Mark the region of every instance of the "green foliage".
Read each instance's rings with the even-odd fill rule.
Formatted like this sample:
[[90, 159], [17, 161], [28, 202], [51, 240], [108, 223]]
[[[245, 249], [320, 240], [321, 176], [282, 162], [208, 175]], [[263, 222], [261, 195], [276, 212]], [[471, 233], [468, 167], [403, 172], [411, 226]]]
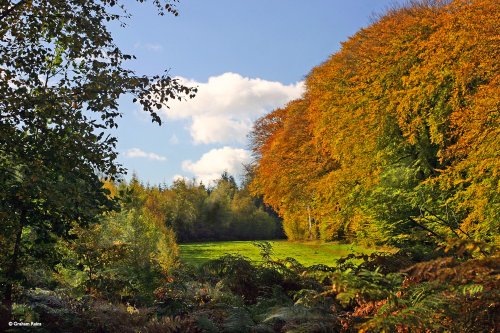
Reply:
[[69, 285], [81, 294], [86, 293], [113, 301], [127, 300], [135, 304], [147, 304], [152, 302], [152, 295], [169, 269], [174, 268], [177, 258], [175, 239], [168, 233], [164, 227], [156, 225], [154, 219], [144, 211], [140, 211], [136, 209], [124, 210], [119, 213], [109, 214], [101, 223], [85, 229], [77, 227], [72, 231], [75, 237], [73, 241], [62, 243], [60, 247], [64, 254], [64, 259], [58, 270], [61, 282]]
[[273, 247], [270, 242], [253, 242], [252, 244], [260, 250], [260, 255], [264, 262], [268, 262], [271, 261], [273, 255], [274, 255], [273, 251]]
[[445, 299], [438, 293], [436, 293], [436, 286], [431, 284], [423, 283], [405, 291], [405, 298], [391, 299], [379, 309], [376, 316], [363, 325], [364, 328], [369, 330], [382, 331], [392, 330], [399, 326], [403, 326], [410, 330], [419, 331], [423, 331], [429, 329], [433, 331], [441, 331], [446, 328], [442, 323], [445, 319], [445, 313], [447, 306]]
[[353, 300], [364, 299], [369, 299], [375, 301], [385, 299], [399, 290], [399, 287], [403, 279], [402, 275], [397, 273], [382, 274], [377, 270], [371, 271], [362, 269], [354, 272], [349, 270], [337, 273], [332, 277], [334, 281], [334, 290], [337, 294], [337, 299], [344, 304], [350, 304]]
[[[4, 330], [12, 307], [14, 286], [24, 281], [22, 268], [37, 262], [52, 268], [58, 261], [53, 247], [60, 239], [67, 238], [74, 223], [84, 227], [97, 221], [104, 212], [118, 208], [116, 203], [103, 186], [102, 180], [119, 177], [126, 171], [117, 163], [116, 140], [107, 130], [117, 126], [116, 120], [120, 115], [118, 100], [124, 95], [132, 96], [157, 123], [161, 122], [156, 111], [170, 100], [194, 97], [196, 89], [185, 86], [167, 73], [151, 77], [139, 75], [127, 69], [126, 62], [134, 56], [125, 54], [116, 46], [108, 29], [108, 22], [123, 20], [128, 14], [122, 1], [97, 0], [33, 1], [20, 0], [0, 2], [0, 131], [0, 215], [3, 227], [0, 233], [0, 251], [4, 254], [0, 261], [0, 278], [3, 282], [1, 290], [0, 325]], [[153, 0], [160, 14], [175, 11], [169, 1]]]
[[218, 259], [210, 261], [203, 265], [201, 268], [207, 275], [216, 277], [224, 287], [228, 288], [234, 294], [242, 296], [245, 302], [254, 302], [258, 294], [258, 272], [248, 259], [241, 256], [227, 255]]
[[223, 174], [213, 187], [206, 188], [203, 184], [182, 180], [176, 180], [171, 186], [155, 187], [144, 187], [135, 176], [129, 185], [121, 185], [124, 191], [132, 191], [140, 199], [135, 204], [144, 207], [162, 224], [175, 233], [177, 241], [181, 243], [199, 241], [274, 239], [282, 236], [280, 220], [269, 211], [264, 209], [251, 195], [247, 188], [239, 188], [233, 178], [227, 174]]

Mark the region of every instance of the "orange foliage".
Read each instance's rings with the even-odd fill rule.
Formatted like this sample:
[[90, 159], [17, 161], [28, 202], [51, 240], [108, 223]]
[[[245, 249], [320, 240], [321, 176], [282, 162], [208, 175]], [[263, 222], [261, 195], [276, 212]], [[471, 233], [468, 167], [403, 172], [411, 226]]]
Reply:
[[252, 137], [254, 152], [258, 160], [253, 190], [264, 195], [264, 199], [285, 217], [284, 225], [296, 231], [286, 231], [291, 238], [305, 238], [308, 208], [325, 234], [321, 237], [330, 238], [355, 218], [359, 229], [371, 216], [359, 203], [359, 197], [377, 183], [379, 174], [391, 167], [391, 162], [405, 158], [401, 151], [409, 152], [428, 178], [422, 181], [438, 184], [448, 201], [463, 217], [462, 226], [472, 233], [498, 228], [499, 152], [499, 57], [500, 3], [494, 0], [431, 1], [416, 3], [390, 11], [376, 23], [360, 31], [342, 45], [342, 49], [321, 65], [313, 69], [306, 81], [306, 92], [303, 98], [262, 118], [256, 123]]

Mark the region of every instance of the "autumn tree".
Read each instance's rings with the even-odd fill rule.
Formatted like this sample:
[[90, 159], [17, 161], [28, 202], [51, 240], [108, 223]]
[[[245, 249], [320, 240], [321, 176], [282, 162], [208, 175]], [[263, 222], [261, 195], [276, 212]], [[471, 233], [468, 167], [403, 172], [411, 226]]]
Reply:
[[254, 155], [260, 156], [258, 171], [252, 186], [255, 194], [263, 193], [265, 201], [282, 214], [286, 222], [284, 226], [287, 236], [292, 239], [311, 238], [317, 238], [313, 229], [313, 214], [315, 194], [313, 189], [310, 185], [315, 176], [326, 168], [333, 166], [324, 165], [320, 155], [316, 153], [316, 147], [310, 139], [311, 135], [308, 119], [306, 117], [306, 109], [307, 105], [305, 101], [295, 101], [290, 103], [286, 109], [279, 109], [257, 122], [254, 128], [253, 137], [254, 143], [262, 142], [261, 146], [257, 144], [253, 147]]
[[255, 176], [252, 185], [255, 193], [263, 194], [265, 201], [277, 209], [284, 218], [285, 229], [290, 238], [308, 238], [303, 229], [292, 232], [298, 221], [307, 221], [308, 212], [302, 208], [309, 202], [323, 239], [366, 238], [407, 246], [426, 239], [433, 246], [450, 238], [462, 238], [490, 241], [498, 238], [498, 160], [498, 43], [497, 39], [499, 4], [490, 0], [461, 1], [437, 1], [415, 1], [389, 11], [370, 26], [361, 30], [343, 44], [341, 49], [307, 76], [305, 97], [258, 120], [252, 135], [252, 145], [256, 157]]

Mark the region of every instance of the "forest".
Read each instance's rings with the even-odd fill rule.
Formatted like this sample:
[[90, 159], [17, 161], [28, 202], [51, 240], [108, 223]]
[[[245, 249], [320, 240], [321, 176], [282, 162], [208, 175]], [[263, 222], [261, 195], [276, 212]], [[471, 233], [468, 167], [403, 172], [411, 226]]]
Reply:
[[134, 175], [129, 183], [121, 183], [117, 185], [110, 183], [105, 184], [112, 194], [121, 197], [123, 210], [130, 210], [133, 206], [141, 210], [141, 214], [149, 216], [148, 220], [153, 219], [157, 220], [159, 224], [172, 231], [175, 235], [175, 240], [179, 243], [209, 241], [240, 240], [264, 240], [284, 238], [282, 230], [281, 220], [273, 210], [263, 204], [262, 200], [251, 195], [247, 187], [243, 184], [238, 186], [233, 176], [224, 172], [213, 186], [206, 186], [200, 183], [183, 179], [175, 180], [171, 186], [159, 186], [149, 187], [141, 184], [138, 177]]
[[[253, 159], [241, 184], [225, 171], [212, 185], [180, 179], [170, 184], [145, 185], [136, 174], [124, 181], [125, 169], [117, 161], [117, 139], [107, 132], [118, 125], [120, 97], [129, 96], [159, 125], [163, 121], [157, 112], [170, 101], [196, 98], [197, 90], [168, 75], [144, 76], [126, 68], [127, 61], [135, 57], [119, 50], [105, 23], [127, 18], [127, 1], [114, 0], [6, 0], [0, 4], [0, 332], [250, 332], [500, 332], [500, 199], [500, 139], [499, 116], [500, 2], [493, 0], [413, 0], [389, 10], [343, 43], [341, 49], [306, 75], [304, 96], [256, 120], [249, 138]], [[292, 257], [278, 259], [269, 240], [284, 238], [292, 242], [336, 242], [386, 251], [349, 254], [330, 266], [320, 262], [306, 267]], [[195, 266], [181, 261], [179, 251], [184, 242], [253, 240], [262, 258], [257, 261], [230, 253]], [[151, 0], [159, 15], [178, 15], [175, 1]]]

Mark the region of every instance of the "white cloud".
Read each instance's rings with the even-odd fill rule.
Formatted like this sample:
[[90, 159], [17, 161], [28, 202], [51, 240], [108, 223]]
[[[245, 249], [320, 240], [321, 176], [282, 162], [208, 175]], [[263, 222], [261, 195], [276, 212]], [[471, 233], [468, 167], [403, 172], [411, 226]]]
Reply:
[[139, 49], [145, 49], [151, 51], [159, 51], [163, 49], [163, 47], [161, 44], [157, 43], [143, 43], [137, 42], [134, 44], [134, 48]]
[[178, 137], [174, 134], [170, 137], [169, 142], [170, 144], [175, 145], [179, 143], [179, 141]]
[[244, 143], [246, 136], [252, 128], [252, 121], [249, 119], [236, 119], [228, 117], [220, 116], [201, 115], [193, 117], [190, 129], [190, 133], [196, 144], [197, 143], [225, 143], [234, 141], [240, 143]]
[[286, 85], [279, 82], [268, 81], [261, 79], [246, 78], [238, 74], [229, 72], [218, 76], [210, 77], [206, 83], [179, 78], [186, 85], [198, 87], [198, 93], [194, 99], [180, 102], [172, 101], [169, 109], [163, 109], [164, 115], [171, 119], [184, 119], [189, 118], [191, 122], [189, 130], [195, 143], [244, 143], [247, 135], [251, 129], [253, 121], [264, 114], [278, 107], [284, 106], [289, 101], [301, 97], [304, 90], [304, 85], [302, 81], [294, 84]]
[[131, 148], [124, 153], [125, 156], [129, 158], [145, 158], [151, 160], [161, 161], [165, 161], [166, 157], [158, 155], [159, 154], [153, 153], [149, 153], [142, 150], [138, 148]]
[[198, 161], [194, 162], [187, 160], [182, 163], [183, 170], [193, 173], [197, 180], [201, 181], [205, 184], [209, 184], [216, 179], [220, 178], [221, 174], [225, 171], [234, 176], [242, 175], [243, 171], [243, 163], [250, 163], [251, 157], [250, 152], [244, 149], [228, 147], [227, 146], [217, 149], [213, 149], [202, 155]]
[[183, 180], [187, 182], [188, 180], [189, 182], [189, 178], [185, 176], [178, 174], [177, 174], [173, 176], [172, 179], [174, 181]]

